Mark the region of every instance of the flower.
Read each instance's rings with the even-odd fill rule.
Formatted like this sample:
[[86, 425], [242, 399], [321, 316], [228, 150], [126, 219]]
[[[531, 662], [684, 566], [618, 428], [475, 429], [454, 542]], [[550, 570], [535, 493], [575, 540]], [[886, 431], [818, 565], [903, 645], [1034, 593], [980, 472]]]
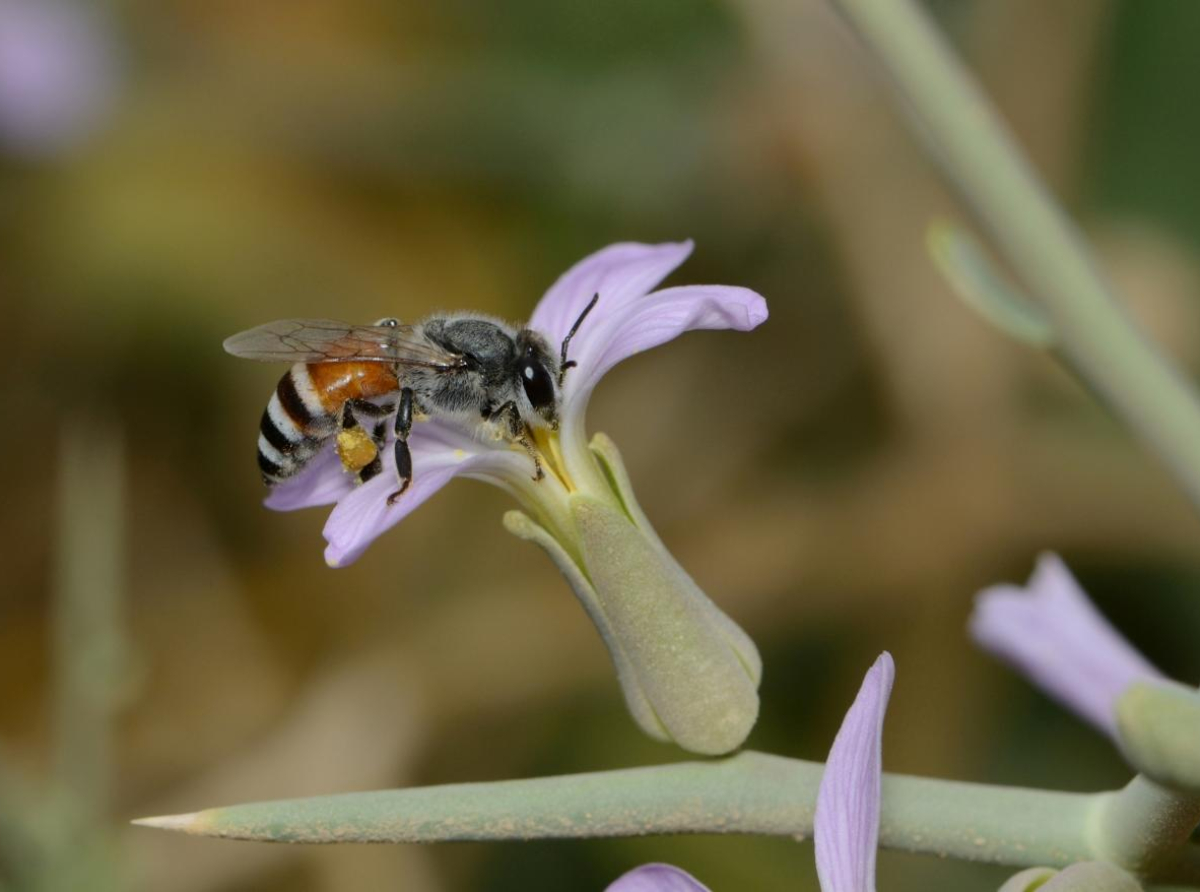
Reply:
[[1122, 637], [1093, 605], [1060, 558], [1053, 553], [1042, 554], [1027, 586], [996, 585], [978, 593], [968, 629], [978, 644], [1013, 665], [1045, 691], [1110, 736], [1117, 740], [1116, 704], [1120, 696], [1136, 681], [1164, 681], [1165, 677]]
[[667, 864], [650, 863], [639, 867], [624, 874], [606, 888], [605, 892], [710, 892], [690, 875], [680, 869]]
[[886, 651], [876, 661], [866, 675], [856, 699], [848, 711], [833, 744], [819, 788], [814, 823], [815, 854], [820, 885], [823, 892], [874, 892], [876, 852], [880, 817], [882, 728], [895, 673], [892, 657]]
[[513, 493], [523, 509], [505, 516], [505, 525], [513, 534], [542, 546], [563, 573], [608, 646], [631, 713], [647, 734], [704, 754], [721, 754], [742, 743], [757, 718], [761, 661], [751, 639], [707, 597], [668, 552], [639, 507], [615, 444], [601, 433], [588, 442], [584, 415], [591, 393], [605, 373], [622, 360], [694, 329], [753, 329], [768, 317], [764, 299], [749, 289], [726, 286], [687, 286], [652, 290], [692, 252], [691, 242], [675, 244], [615, 244], [584, 259], [556, 281], [535, 309], [529, 324], [552, 344], [560, 344], [596, 294], [599, 298], [570, 343], [571, 368], [563, 381], [558, 430], [536, 430], [534, 446], [546, 475], [535, 481], [533, 460], [525, 449], [504, 440], [481, 438], [438, 418], [414, 427], [409, 440], [413, 465], [412, 485], [394, 505], [387, 504], [395, 483], [392, 449], [383, 450], [384, 472], [356, 488], [330, 449], [294, 478], [277, 485], [266, 505], [281, 510], [336, 503], [325, 527], [327, 563], [341, 567], [357, 559], [370, 544], [457, 475], [483, 480]]
[[1015, 666], [1049, 694], [1108, 735], [1137, 770], [1163, 786], [1195, 794], [1200, 792], [1200, 752], [1195, 743], [1200, 737], [1200, 693], [1163, 675], [1104, 619], [1056, 554], [1042, 554], [1027, 586], [998, 585], [979, 592], [969, 628], [976, 642]]
[[0, 0], [0, 143], [25, 155], [51, 154], [74, 145], [93, 130], [111, 107], [116, 84], [115, 47], [99, 13], [88, 4], [56, 0]]

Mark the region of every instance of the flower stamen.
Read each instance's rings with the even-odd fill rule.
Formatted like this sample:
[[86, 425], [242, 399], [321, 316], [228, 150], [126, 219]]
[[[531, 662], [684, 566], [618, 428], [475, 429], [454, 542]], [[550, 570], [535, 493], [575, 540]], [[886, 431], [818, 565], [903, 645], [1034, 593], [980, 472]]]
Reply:
[[562, 454], [559, 434], [555, 431], [538, 428], [530, 431], [533, 444], [542, 462], [543, 468], [555, 476], [568, 492], [574, 492], [578, 489], [566, 469], [566, 465]]

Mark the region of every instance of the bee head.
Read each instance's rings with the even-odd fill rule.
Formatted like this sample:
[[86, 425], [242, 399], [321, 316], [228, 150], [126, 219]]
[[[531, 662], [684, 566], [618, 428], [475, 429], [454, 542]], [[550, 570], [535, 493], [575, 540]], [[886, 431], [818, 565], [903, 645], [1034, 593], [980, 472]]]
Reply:
[[533, 420], [553, 429], [557, 429], [559, 421], [558, 414], [559, 394], [558, 385], [559, 363], [549, 345], [541, 335], [529, 329], [524, 329], [516, 336], [517, 357], [516, 374], [520, 384], [520, 389], [532, 410]]

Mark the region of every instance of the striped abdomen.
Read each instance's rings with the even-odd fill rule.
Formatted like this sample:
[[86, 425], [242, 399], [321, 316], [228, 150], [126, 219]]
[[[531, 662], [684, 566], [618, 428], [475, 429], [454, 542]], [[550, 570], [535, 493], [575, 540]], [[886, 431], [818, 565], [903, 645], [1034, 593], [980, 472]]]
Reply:
[[394, 370], [388, 364], [365, 362], [295, 364], [281, 379], [262, 416], [258, 441], [258, 462], [265, 482], [272, 485], [297, 474], [337, 430], [343, 405], [349, 400], [375, 398], [395, 392], [399, 386]]

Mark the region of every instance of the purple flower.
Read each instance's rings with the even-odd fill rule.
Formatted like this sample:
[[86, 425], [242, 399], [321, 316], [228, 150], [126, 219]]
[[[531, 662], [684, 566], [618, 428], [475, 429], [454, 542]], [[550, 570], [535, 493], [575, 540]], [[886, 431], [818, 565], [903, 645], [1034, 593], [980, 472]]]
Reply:
[[969, 628], [978, 644], [1010, 663], [1050, 695], [1117, 740], [1116, 702], [1135, 681], [1165, 681], [1165, 677], [1126, 641], [1096, 609], [1058, 556], [1047, 552], [1041, 556], [1027, 586], [997, 585], [979, 592]]
[[857, 697], [845, 717], [830, 752], [819, 789], [814, 822], [815, 855], [822, 892], [874, 892], [876, 852], [880, 817], [882, 728], [895, 673], [892, 657], [885, 651], [866, 674]]
[[553, 345], [561, 342], [595, 294], [599, 300], [570, 343], [571, 368], [563, 382], [559, 429], [536, 431], [533, 442], [546, 475], [535, 481], [533, 460], [526, 450], [503, 439], [487, 438], [439, 419], [414, 426], [410, 439], [414, 480], [394, 506], [386, 500], [395, 487], [392, 449], [383, 450], [384, 472], [356, 488], [331, 449], [294, 478], [277, 485], [266, 505], [281, 510], [336, 503], [325, 528], [327, 562], [333, 567], [352, 563], [377, 538], [458, 475], [496, 484], [516, 497], [523, 510], [504, 517], [510, 532], [541, 545], [564, 574], [609, 648], [629, 709], [647, 734], [708, 755], [728, 752], [743, 742], [757, 716], [761, 661], [751, 639], [703, 593], [663, 546], [638, 504], [615, 445], [601, 433], [588, 442], [585, 421], [586, 403], [601, 377], [621, 360], [695, 329], [753, 329], [768, 317], [764, 299], [748, 289], [726, 286], [689, 286], [652, 290], [691, 253], [692, 244], [616, 244], [587, 257], [559, 278], [535, 309], [529, 324]]
[[114, 51], [111, 37], [91, 4], [66, 0], [0, 0], [0, 142], [21, 153], [35, 155], [50, 154], [74, 145], [91, 132], [111, 107], [116, 81]]
[[607, 887], [606, 892], [710, 892], [707, 888], [685, 872], [671, 865], [652, 863], [637, 868], [623, 875]]

